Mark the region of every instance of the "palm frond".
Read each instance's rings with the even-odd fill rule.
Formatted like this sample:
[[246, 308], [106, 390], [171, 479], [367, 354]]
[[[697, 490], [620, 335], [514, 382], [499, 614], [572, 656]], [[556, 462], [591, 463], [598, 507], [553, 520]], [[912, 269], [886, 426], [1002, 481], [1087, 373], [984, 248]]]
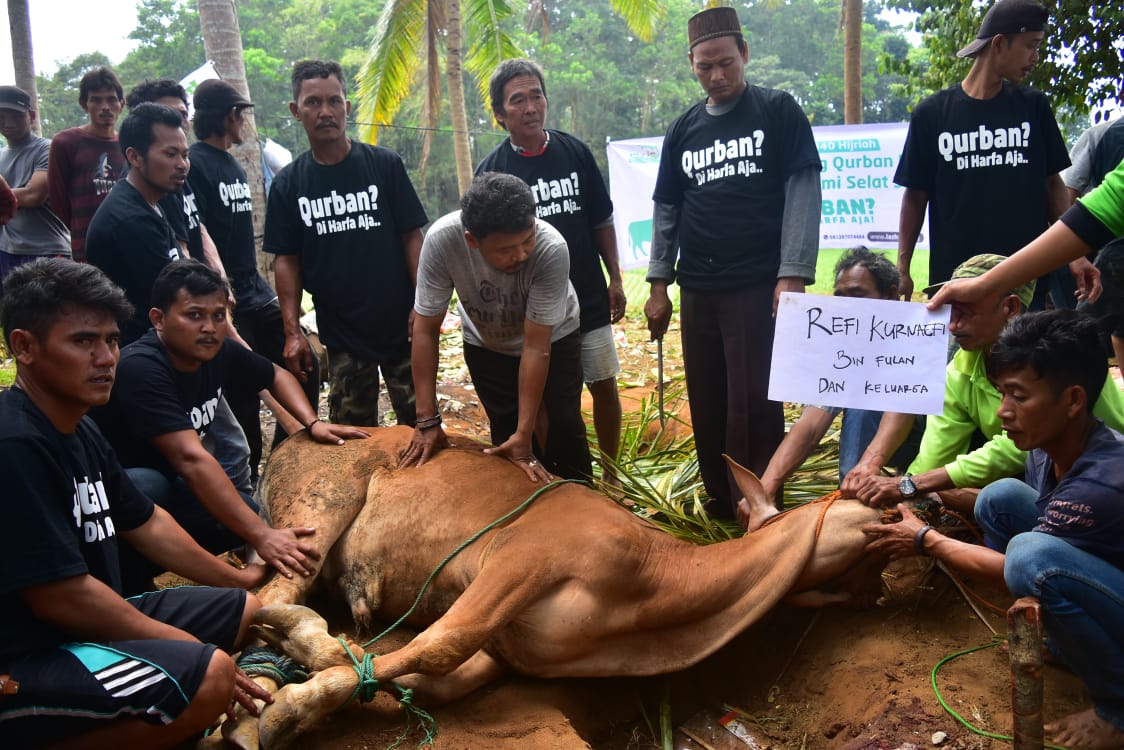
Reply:
[[466, 35], [472, 42], [465, 56], [465, 68], [473, 77], [480, 97], [487, 111], [491, 111], [488, 83], [492, 73], [502, 60], [522, 56], [526, 54], [501, 27], [513, 16], [512, 6], [505, 0], [468, 0], [462, 3], [462, 13], [465, 21]]
[[378, 124], [391, 122], [407, 95], [423, 56], [425, 34], [434, 32], [426, 23], [428, 3], [423, 0], [389, 0], [383, 10], [373, 33], [370, 50], [356, 78], [357, 102], [356, 119], [361, 123], [360, 136], [363, 141], [374, 144], [377, 140]]
[[651, 42], [660, 28], [667, 12], [666, 5], [658, 0], [611, 0], [610, 4], [614, 12], [623, 19], [631, 32], [644, 42]]

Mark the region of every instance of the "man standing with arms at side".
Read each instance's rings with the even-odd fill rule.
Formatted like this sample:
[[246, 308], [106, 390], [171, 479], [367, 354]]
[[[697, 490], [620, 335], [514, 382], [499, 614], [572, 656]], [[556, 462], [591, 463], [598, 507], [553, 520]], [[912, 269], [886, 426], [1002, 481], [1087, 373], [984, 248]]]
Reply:
[[[929, 284], [950, 278], [954, 269], [969, 257], [986, 252], [1007, 256], [1033, 239], [1068, 207], [1066, 190], [1058, 173], [1070, 164], [1062, 137], [1045, 94], [1019, 85], [1037, 62], [1049, 12], [1035, 0], [998, 0], [986, 14], [976, 40], [959, 51], [957, 56], [975, 59], [965, 80], [927, 98], [915, 107], [894, 181], [905, 188], [900, 209], [898, 262], [902, 299], [909, 300], [915, 286], [909, 270], [927, 206], [930, 230]], [[1087, 260], [1069, 264], [1080, 284], [1092, 270]], [[1035, 300], [1039, 307], [1049, 284], [1039, 282]], [[1054, 299], [1055, 305], [1073, 306], [1073, 299]]]
[[82, 126], [61, 131], [54, 136], [51, 142], [48, 173], [49, 203], [53, 210], [70, 229], [73, 260], [86, 262], [85, 244], [87, 229], [97, 209], [120, 177], [125, 166], [125, 159], [119, 147], [115, 127], [124, 102], [122, 86], [113, 71], [106, 67], [97, 67], [84, 74], [79, 85], [79, 104], [88, 114], [89, 122]]
[[15, 267], [46, 256], [71, 257], [69, 230], [47, 204], [47, 176], [50, 141], [31, 132], [31, 126], [36, 117], [29, 94], [16, 86], [0, 86], [0, 132], [6, 140], [8, 147], [0, 151], [0, 174], [12, 188], [19, 205], [19, 212], [0, 232], [0, 281]]
[[312, 293], [320, 336], [328, 352], [330, 372], [329, 419], [337, 424], [378, 425], [378, 377], [381, 370], [399, 424], [414, 425], [416, 410], [410, 359], [409, 332], [425, 214], [400, 157], [390, 150], [351, 141], [345, 130], [350, 109], [341, 68], [337, 62], [305, 60], [293, 66], [291, 113], [305, 128], [310, 147], [275, 177], [269, 196], [263, 250], [276, 254], [275, 278], [284, 326], [286, 366], [304, 383], [311, 374], [313, 355], [299, 325], [303, 289]]
[[749, 52], [734, 8], [724, 7], [705, 10], [688, 20], [691, 66], [708, 97], [676, 120], [666, 132], [656, 186], [651, 257], [647, 278], [652, 290], [644, 309], [653, 340], [664, 336], [673, 310], [666, 289], [676, 279], [681, 287], [681, 327], [686, 378], [700, 468], [711, 501], [706, 508], [715, 515], [733, 520], [739, 493], [721, 455], [725, 453], [760, 475], [784, 436], [783, 406], [767, 397], [776, 303], [783, 291], [803, 292], [807, 282], [814, 280], [820, 212], [820, 161], [808, 119], [790, 94], [748, 84], [743, 75]]
[[[599, 449], [610, 462], [617, 459], [621, 426], [621, 407], [615, 378], [620, 370], [610, 325], [623, 319], [626, 307], [613, 223], [613, 206], [601, 174], [587, 145], [564, 131], [544, 129], [548, 106], [542, 69], [528, 59], [509, 59], [499, 64], [490, 81], [491, 104], [496, 121], [509, 132], [509, 138], [495, 148], [476, 168], [476, 175], [489, 171], [513, 174], [530, 185], [537, 207], [537, 216], [560, 231], [570, 252], [570, 278], [580, 301], [583, 378], [593, 399], [593, 416]], [[600, 264], [604, 262], [609, 275], [608, 287]]]

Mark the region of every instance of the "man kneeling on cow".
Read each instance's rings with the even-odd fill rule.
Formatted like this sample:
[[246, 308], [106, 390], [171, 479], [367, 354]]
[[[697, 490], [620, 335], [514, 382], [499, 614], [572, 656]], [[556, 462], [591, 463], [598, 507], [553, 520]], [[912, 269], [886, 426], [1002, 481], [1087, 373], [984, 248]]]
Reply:
[[[252, 698], [272, 700], [238, 670], [227, 653], [241, 648], [260, 601], [242, 589], [259, 585], [268, 570], [262, 564], [236, 569], [201, 549], [167, 512], [156, 506], [135, 488], [86, 412], [109, 399], [118, 359], [119, 323], [130, 318], [133, 309], [122, 291], [94, 266], [51, 258], [15, 269], [5, 282], [0, 322], [17, 368], [15, 386], [0, 394], [0, 470], [7, 485], [0, 497], [0, 510], [10, 531], [0, 563], [0, 728], [4, 748], [171, 747], [199, 733], [237, 702], [256, 714]], [[118, 560], [120, 537], [155, 563], [201, 583], [232, 588], [180, 587], [123, 600]]]
[[1093, 708], [1061, 719], [1045, 728], [1055, 742], [1069, 748], [1124, 748], [1124, 444], [1092, 411], [1103, 388], [1116, 388], [1111, 380], [1106, 384], [1107, 363], [1099, 344], [1096, 320], [1065, 309], [1024, 315], [1009, 324], [987, 358], [987, 374], [1001, 394], [997, 413], [1007, 435], [1020, 450], [1029, 452], [1025, 471], [1030, 484], [1011, 478], [992, 483], [979, 492], [974, 517], [985, 530], [991, 548], [950, 539], [920, 522], [905, 505], [898, 505], [904, 519], [897, 524], [865, 526], [864, 531], [878, 538], [868, 546], [896, 558], [919, 554], [933, 556], [959, 572], [1008, 589], [1014, 595], [1040, 598], [1050, 651], [1082, 680], [1092, 695]]
[[[266, 388], [305, 428], [317, 442], [342, 444], [343, 439], [367, 437], [362, 430], [321, 422], [294, 376], [265, 358], [226, 338], [229, 286], [216, 272], [194, 259], [170, 263], [160, 272], [153, 286], [149, 316], [153, 329], [122, 351], [117, 380], [108, 405], [92, 414], [135, 483], [157, 504], [168, 510], [202, 547], [216, 554], [249, 544], [268, 563], [286, 576], [312, 574], [317, 552], [300, 538], [315, 532], [312, 527], [273, 529], [259, 516], [256, 502], [237, 490], [204, 443], [218, 399], [226, 389], [255, 393]], [[153, 576], [161, 571], [127, 549], [122, 562], [128, 592], [151, 589]]]
[[[1003, 295], [996, 304], [964, 314], [955, 305], [950, 330], [960, 348], [948, 363], [943, 413], [927, 418], [919, 452], [904, 477], [881, 476], [883, 457], [891, 455], [901, 443], [915, 417], [910, 414], [885, 413], [877, 433], [858, 464], [845, 479], [842, 486], [844, 496], [856, 496], [874, 506], [883, 506], [914, 498], [919, 494], [937, 492], [946, 506], [965, 513], [971, 513], [977, 490], [998, 479], [1021, 475], [1026, 455], [1003, 430], [997, 411], [1002, 396], [986, 374], [985, 357], [1009, 321], [1016, 319], [1030, 303], [1035, 286], [1032, 280]], [[1124, 396], [1114, 385], [1091, 397], [1093, 413], [1112, 429], [1124, 432]], [[1001, 255], [983, 254], [967, 259], [953, 271], [952, 280], [977, 278], [1004, 260]], [[931, 297], [943, 284], [926, 288]], [[1106, 387], [1114, 382], [1105, 374]]]
[[461, 210], [442, 217], [426, 233], [419, 264], [412, 346], [412, 362], [418, 414], [414, 440], [403, 454], [400, 466], [423, 463], [445, 444], [436, 398], [439, 329], [455, 290], [462, 321], [465, 363], [491, 423], [492, 452], [516, 463], [535, 481], [548, 481], [551, 474], [576, 479], [591, 475], [590, 449], [580, 406], [583, 379], [578, 299], [569, 278], [569, 253], [563, 237], [549, 224], [536, 218], [536, 206], [530, 187], [513, 175], [485, 172], [475, 177], [461, 200]]

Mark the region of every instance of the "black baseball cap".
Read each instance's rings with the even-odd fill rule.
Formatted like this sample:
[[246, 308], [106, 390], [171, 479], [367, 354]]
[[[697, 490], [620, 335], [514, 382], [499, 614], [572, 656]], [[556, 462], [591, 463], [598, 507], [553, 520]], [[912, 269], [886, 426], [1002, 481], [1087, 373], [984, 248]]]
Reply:
[[23, 112], [27, 112], [32, 109], [30, 96], [26, 91], [16, 86], [6, 85], [0, 87], [0, 108]]
[[958, 57], [974, 57], [987, 47], [993, 36], [1045, 30], [1049, 14], [1048, 10], [1036, 0], [997, 0], [987, 12], [975, 40], [957, 52]]
[[253, 107], [254, 105], [230, 84], [225, 81], [217, 79], [209, 79], [198, 84], [193, 94], [193, 106], [196, 111], [204, 111], [225, 112], [233, 108]]

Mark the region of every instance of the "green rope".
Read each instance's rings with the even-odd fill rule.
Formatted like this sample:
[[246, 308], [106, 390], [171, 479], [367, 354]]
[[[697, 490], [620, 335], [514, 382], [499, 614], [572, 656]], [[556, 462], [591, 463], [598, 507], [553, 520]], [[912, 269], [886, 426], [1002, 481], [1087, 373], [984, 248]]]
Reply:
[[425, 735], [416, 747], [420, 749], [425, 746], [434, 744], [439, 732], [435, 718], [423, 709], [414, 705], [412, 701], [414, 691], [394, 684], [393, 686], [399, 693], [399, 701], [400, 705], [406, 713], [407, 719], [406, 726], [401, 734], [386, 750], [394, 750], [413, 732], [415, 723], [424, 731]]
[[365, 652], [361, 661], [356, 657], [342, 637], [336, 637], [350, 659], [358, 677], [358, 681], [355, 689], [352, 694], [342, 706], [346, 706], [358, 697], [361, 704], [372, 701], [379, 690], [379, 682], [374, 677], [374, 659], [376, 655]]
[[237, 664], [242, 671], [250, 677], [259, 676], [265, 676], [274, 680], [279, 687], [292, 683], [303, 683], [309, 678], [306, 670], [289, 657], [268, 647], [246, 647], [240, 654]]
[[[951, 707], [946, 702], [941, 694], [937, 684], [937, 673], [943, 665], [959, 657], [978, 651], [1000, 645], [1004, 639], [997, 638], [988, 643], [959, 651], [944, 657], [934, 666], [931, 672], [931, 685], [939, 703], [949, 714], [970, 731], [980, 736], [1012, 743], [1014, 737], [992, 732], [975, 727]], [[1043, 746], [1052, 750], [1064, 750], [1066, 748], [1048, 743]]]
[[393, 631], [407, 619], [416, 609], [429, 586], [442, 569], [457, 555], [487, 532], [500, 525], [523, 511], [534, 501], [549, 490], [567, 483], [589, 484], [581, 480], [567, 479], [560, 479], [552, 482], [536, 490], [533, 494], [517, 507], [484, 527], [460, 544], [441, 561], [424, 582], [414, 602], [405, 613], [381, 633], [362, 645], [365, 649]]

